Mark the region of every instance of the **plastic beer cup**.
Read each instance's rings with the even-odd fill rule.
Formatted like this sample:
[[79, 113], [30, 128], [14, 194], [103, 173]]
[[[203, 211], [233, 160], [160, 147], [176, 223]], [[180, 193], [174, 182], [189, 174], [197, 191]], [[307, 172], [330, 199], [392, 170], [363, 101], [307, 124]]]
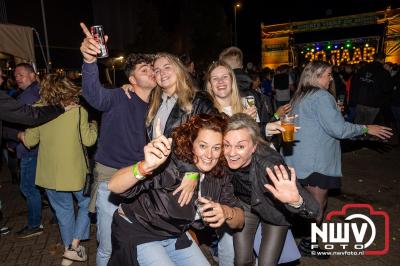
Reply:
[[294, 140], [294, 127], [295, 129], [294, 120], [294, 115], [290, 116], [291, 115], [285, 115], [280, 117], [281, 125], [281, 126], [286, 130], [282, 132], [283, 141], [286, 142], [293, 142]]

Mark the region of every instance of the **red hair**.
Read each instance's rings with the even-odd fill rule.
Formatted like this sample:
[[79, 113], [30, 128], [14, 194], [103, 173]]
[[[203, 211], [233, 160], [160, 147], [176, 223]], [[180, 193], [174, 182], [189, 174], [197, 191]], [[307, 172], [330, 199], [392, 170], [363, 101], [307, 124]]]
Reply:
[[[199, 114], [191, 117], [188, 121], [182, 124], [175, 129], [172, 134], [172, 137], [174, 141], [174, 152], [178, 159], [188, 163], [195, 164], [195, 157], [193, 153], [193, 144], [199, 134], [200, 130], [205, 129], [211, 130], [223, 134], [227, 125], [227, 121], [226, 116], [222, 115]], [[226, 162], [222, 151], [219, 160], [217, 164], [210, 172], [212, 176], [218, 177], [222, 177], [224, 172], [223, 173]]]

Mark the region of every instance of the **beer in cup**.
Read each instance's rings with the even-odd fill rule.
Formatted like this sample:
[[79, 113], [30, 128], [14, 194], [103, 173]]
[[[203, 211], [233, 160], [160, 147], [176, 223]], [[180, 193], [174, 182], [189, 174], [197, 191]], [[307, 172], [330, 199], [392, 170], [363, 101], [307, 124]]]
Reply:
[[293, 142], [294, 140], [294, 131], [295, 127], [294, 122], [294, 115], [284, 115], [280, 117], [281, 125], [281, 126], [286, 130], [282, 132], [283, 141], [286, 142]]

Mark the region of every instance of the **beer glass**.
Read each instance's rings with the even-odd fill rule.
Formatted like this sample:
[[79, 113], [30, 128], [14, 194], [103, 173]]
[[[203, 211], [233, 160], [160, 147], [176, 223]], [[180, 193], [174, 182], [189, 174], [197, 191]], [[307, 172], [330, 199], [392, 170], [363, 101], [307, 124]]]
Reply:
[[[199, 215], [202, 219], [201, 219], [203, 224], [205, 225], [203, 226], [207, 226], [209, 224], [203, 220], [203, 216], [202, 213], [206, 211], [208, 211], [208, 209], [206, 210], [202, 210], [204, 204], [205, 206], [205, 203], [200, 202], [199, 199], [196, 199], [195, 203], [196, 207], [196, 210]], [[212, 198], [208, 196], [202, 196], [202, 198], [203, 198], [211, 202], [212, 202]]]
[[293, 142], [294, 140], [294, 127], [295, 129], [294, 120], [295, 115], [287, 115], [287, 114], [280, 117], [281, 125], [281, 126], [286, 130], [282, 132], [283, 141], [286, 142]]

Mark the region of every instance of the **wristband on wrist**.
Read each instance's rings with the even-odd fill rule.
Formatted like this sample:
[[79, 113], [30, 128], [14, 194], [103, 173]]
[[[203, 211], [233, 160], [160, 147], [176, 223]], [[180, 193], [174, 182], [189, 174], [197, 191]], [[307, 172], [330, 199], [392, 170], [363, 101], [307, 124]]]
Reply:
[[365, 125], [363, 127], [363, 134], [367, 134], [368, 132], [368, 127], [369, 126]]
[[280, 120], [280, 118], [278, 114], [279, 113], [274, 113], [274, 115], [273, 115], [275, 119]]
[[290, 204], [287, 204], [290, 206], [297, 209], [298, 208], [300, 208], [304, 201], [303, 200], [302, 196], [300, 194], [300, 198], [298, 202]]
[[199, 180], [199, 175], [200, 177], [199, 173], [195, 172], [187, 172], [184, 174], [184, 178], [190, 179], [191, 180], [195, 180], [195, 181]]
[[146, 178], [143, 174], [142, 176], [139, 170], [139, 166], [140, 162], [136, 163], [135, 163], [132, 168], [132, 172], [135, 178], [139, 180], [144, 180]]
[[140, 161], [138, 164], [138, 168], [139, 172], [142, 176], [146, 176], [152, 174], [152, 172], [150, 171], [146, 171], [143, 169], [143, 165], [144, 161]]

